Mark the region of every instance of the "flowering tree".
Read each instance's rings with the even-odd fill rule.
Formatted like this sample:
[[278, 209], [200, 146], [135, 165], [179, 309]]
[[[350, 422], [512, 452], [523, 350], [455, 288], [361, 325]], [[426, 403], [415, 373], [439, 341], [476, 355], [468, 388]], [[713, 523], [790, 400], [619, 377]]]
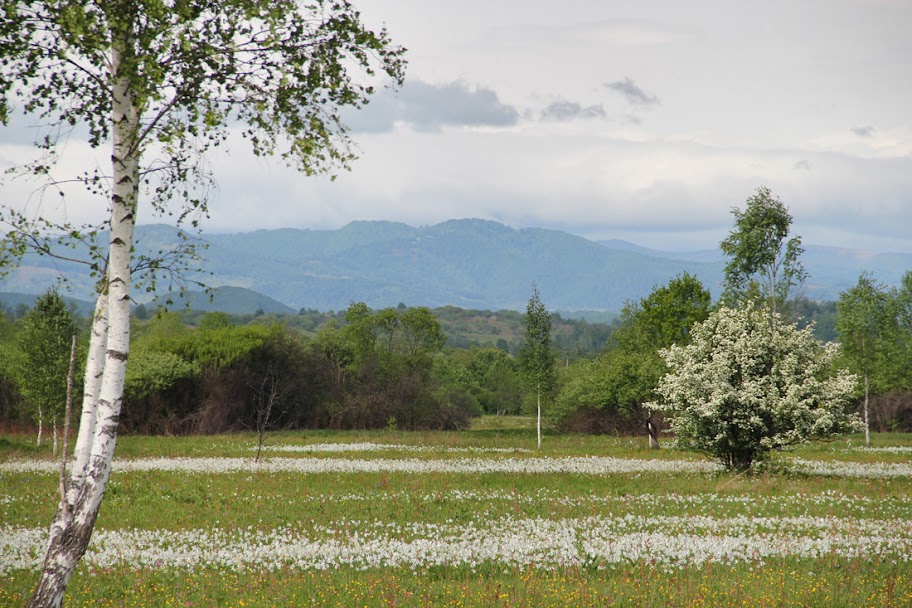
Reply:
[[[846, 413], [856, 382], [856, 377], [843, 370], [834, 373], [832, 364], [837, 352], [836, 344], [822, 345], [813, 338], [811, 326], [800, 330], [796, 325], [783, 323], [779, 315], [749, 303], [737, 309], [722, 307], [701, 324], [694, 326], [692, 344], [664, 349], [662, 354], [670, 370], [660, 381], [657, 391], [663, 400], [650, 406], [666, 413], [679, 446], [704, 452], [730, 468], [747, 468], [771, 451], [860, 428], [858, 416]], [[771, 314], [776, 322], [769, 324]]]

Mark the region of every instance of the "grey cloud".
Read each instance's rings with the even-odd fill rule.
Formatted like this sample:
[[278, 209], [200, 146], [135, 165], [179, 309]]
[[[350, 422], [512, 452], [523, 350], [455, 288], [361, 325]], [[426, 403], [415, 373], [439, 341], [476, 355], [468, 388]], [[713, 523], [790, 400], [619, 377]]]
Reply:
[[875, 129], [871, 126], [862, 126], [860, 127], [855, 127], [851, 129], [852, 133], [859, 137], [869, 137], [873, 136]]
[[410, 124], [416, 129], [422, 131], [436, 131], [445, 126], [511, 126], [519, 120], [519, 113], [514, 107], [501, 102], [493, 90], [480, 87], [472, 89], [467, 83], [460, 81], [439, 85], [434, 85], [418, 81], [409, 81], [397, 93], [387, 90], [381, 91], [363, 110], [347, 113], [345, 122], [355, 131], [370, 132], [389, 132], [397, 121]]
[[493, 90], [482, 88], [470, 89], [466, 82], [457, 82], [441, 85], [431, 85], [417, 80], [403, 87], [400, 97], [404, 105], [403, 119], [423, 130], [433, 130], [445, 125], [452, 126], [507, 126], [515, 124], [520, 115], [514, 107], [501, 103]]
[[600, 105], [595, 105], [584, 107], [577, 103], [563, 100], [557, 100], [552, 103], [543, 110], [541, 115], [543, 120], [566, 121], [578, 118], [588, 119], [595, 118], [604, 118], [606, 115], [604, 108]]
[[370, 133], [383, 133], [391, 131], [399, 114], [399, 104], [391, 91], [384, 89], [371, 97], [369, 103], [359, 110], [345, 109], [342, 113], [342, 122], [355, 132]]
[[793, 170], [802, 170], [807, 171], [811, 170], [811, 163], [807, 160], [800, 160], [793, 165]]
[[604, 86], [608, 89], [622, 95], [629, 103], [637, 105], [655, 105], [660, 103], [658, 97], [647, 93], [628, 77], [622, 81], [618, 81], [607, 83]]

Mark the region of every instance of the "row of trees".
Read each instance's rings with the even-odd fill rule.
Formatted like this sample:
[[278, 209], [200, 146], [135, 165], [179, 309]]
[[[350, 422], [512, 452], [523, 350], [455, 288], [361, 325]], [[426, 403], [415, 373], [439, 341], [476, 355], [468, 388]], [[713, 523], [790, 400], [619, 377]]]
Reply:
[[[234, 325], [225, 313], [207, 313], [195, 329], [184, 324], [177, 313], [160, 311], [147, 321], [134, 320], [130, 365], [125, 380], [124, 403], [120, 423], [127, 431], [151, 433], [202, 433], [267, 427], [300, 428], [462, 428], [470, 417], [483, 413], [516, 414], [534, 395], [523, 381], [518, 360], [496, 347], [443, 350], [445, 339], [437, 320], [426, 307], [372, 310], [361, 302], [350, 305], [341, 324], [328, 324], [311, 337], [279, 324]], [[0, 385], [4, 389], [0, 417], [10, 421], [60, 422], [62, 416], [71, 337], [76, 333], [85, 344], [87, 330], [76, 321], [55, 292], [47, 292], [24, 318], [13, 323], [0, 313]], [[262, 403], [271, 403], [269, 415], [263, 419]], [[78, 357], [84, 361], [86, 354], [83, 347]]]
[[[734, 375], [725, 382], [734, 393], [723, 399], [731, 411], [728, 424], [735, 436], [742, 434], [751, 409], [732, 400], [756, 379], [779, 387], [810, 382], [800, 374], [771, 380], [785, 347], [817, 376], [839, 367], [854, 370], [861, 379], [849, 396], [863, 398], [863, 419], [869, 429], [868, 396], [909, 390], [912, 328], [912, 272], [899, 288], [887, 289], [866, 275], [840, 298], [836, 323], [843, 347], [838, 356], [813, 339], [809, 325], [800, 332], [788, 293], [796, 282], [773, 289], [753, 278], [740, 281], [741, 293], [728, 289], [734, 305], [714, 309], [710, 294], [694, 276], [684, 273], [637, 302], [628, 303], [604, 353], [566, 366], [556, 366], [549, 315], [535, 287], [525, 316], [526, 338], [517, 358], [497, 348], [450, 349], [446, 354], [440, 323], [427, 308], [372, 310], [362, 303], [351, 305], [342, 322], [323, 326], [312, 340], [278, 325], [233, 325], [225, 313], [206, 313], [195, 330], [185, 326], [177, 313], [158, 313], [148, 322], [135, 322], [132, 360], [126, 379], [123, 424], [129, 430], [158, 433], [213, 432], [262, 426], [360, 428], [395, 426], [403, 428], [459, 428], [477, 413], [504, 414], [530, 410], [538, 415], [540, 443], [542, 412], [560, 428], [590, 432], [638, 433], [647, 427], [652, 443], [658, 444], [656, 415], [664, 415], [679, 438], [689, 434], [666, 404], [677, 400], [683, 409], [705, 405], [711, 392], [707, 383], [697, 401], [684, 404], [668, 373], [684, 367], [684, 351], [691, 359], [707, 348], [690, 348], [695, 332], [721, 349], [703, 363], [717, 381], [727, 368]], [[7, 418], [32, 413], [41, 428], [44, 419], [56, 426], [62, 409], [69, 337], [77, 326], [59, 296], [47, 292], [17, 324], [3, 323], [2, 364]], [[757, 450], [730, 447], [721, 459], [735, 467], [758, 457]], [[874, 416], [880, 427], [903, 428], [905, 411], [899, 407], [890, 418]], [[779, 347], [762, 355], [744, 346], [746, 340]], [[781, 437], [765, 440], [773, 449], [789, 444]], [[758, 314], [766, 315], [766, 335], [754, 322]], [[731, 359], [746, 353], [759, 357], [752, 363]], [[263, 420], [260, 403], [270, 402], [270, 414]], [[789, 437], [802, 441], [807, 434], [791, 429]], [[763, 370], [764, 378], [748, 378], [751, 369]], [[844, 419], [826, 432], [849, 428]], [[759, 272], [760, 279], [775, 277], [775, 272]], [[827, 403], [846, 405], [838, 396]], [[768, 302], [775, 297], [779, 313]], [[781, 399], [769, 407], [785, 407]]]

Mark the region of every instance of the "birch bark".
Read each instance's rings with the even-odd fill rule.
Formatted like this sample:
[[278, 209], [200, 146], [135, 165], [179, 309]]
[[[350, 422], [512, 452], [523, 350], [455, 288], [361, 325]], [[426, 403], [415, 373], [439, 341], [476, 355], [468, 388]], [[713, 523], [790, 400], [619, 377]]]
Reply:
[[112, 48], [111, 68], [113, 77], [112, 114], [113, 129], [111, 223], [106, 289], [98, 298], [90, 345], [90, 359], [86, 373], [87, 383], [81, 420], [87, 427], [80, 429], [73, 475], [67, 495], [68, 505], [61, 504], [52, 523], [49, 542], [40, 578], [29, 604], [29, 608], [60, 607], [71, 575], [88, 546], [109, 477], [114, 453], [129, 350], [130, 322], [131, 256], [139, 181], [139, 151], [136, 141], [139, 119], [128, 77], [120, 73], [128, 40], [114, 41]]

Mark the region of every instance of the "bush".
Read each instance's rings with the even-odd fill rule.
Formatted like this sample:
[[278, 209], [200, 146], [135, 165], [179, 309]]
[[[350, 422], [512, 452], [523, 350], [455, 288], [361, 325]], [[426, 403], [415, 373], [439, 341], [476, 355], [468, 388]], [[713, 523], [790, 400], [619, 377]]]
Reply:
[[654, 396], [654, 387], [665, 368], [660, 358], [654, 352], [632, 353], [618, 349], [605, 354], [594, 360], [580, 361], [562, 371], [562, 385], [551, 414], [552, 419], [560, 429], [583, 432], [619, 434], [637, 434], [643, 432], [648, 414], [641, 405]]
[[860, 420], [848, 411], [857, 379], [843, 370], [833, 373], [832, 363], [838, 351], [835, 344], [822, 345], [812, 337], [812, 328], [798, 329], [797, 325], [785, 324], [780, 316], [749, 303], [737, 309], [721, 308], [701, 324], [695, 326], [692, 344], [683, 347], [675, 346], [661, 352], [670, 370], [662, 379], [657, 389], [663, 401], [651, 405], [664, 413], [681, 447], [701, 451], [711, 456], [728, 468], [747, 468], [771, 451], [860, 428]]

